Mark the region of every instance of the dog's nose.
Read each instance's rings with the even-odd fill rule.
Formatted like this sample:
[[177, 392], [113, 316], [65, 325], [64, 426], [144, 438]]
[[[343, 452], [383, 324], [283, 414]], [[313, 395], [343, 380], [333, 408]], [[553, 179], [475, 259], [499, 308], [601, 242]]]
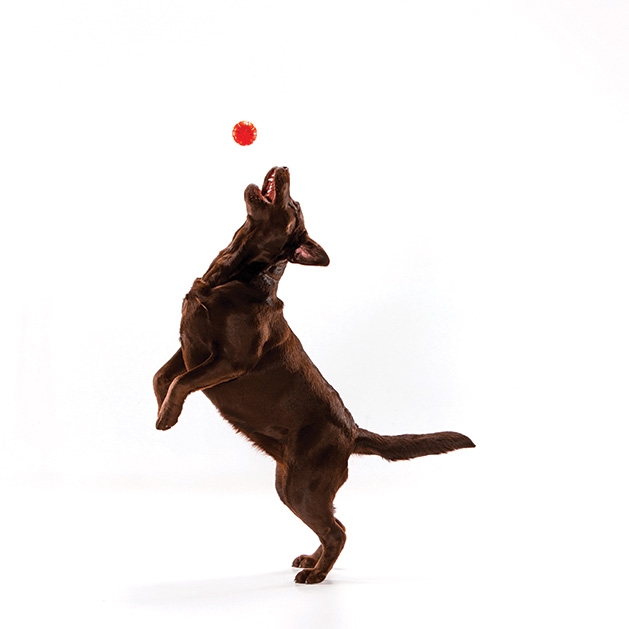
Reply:
[[281, 167], [289, 173], [289, 168], [285, 166]]

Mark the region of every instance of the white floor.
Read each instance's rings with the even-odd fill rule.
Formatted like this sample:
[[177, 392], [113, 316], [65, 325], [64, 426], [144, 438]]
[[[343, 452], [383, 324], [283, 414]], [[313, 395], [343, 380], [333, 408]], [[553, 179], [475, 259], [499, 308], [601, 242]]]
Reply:
[[[474, 461], [478, 450], [392, 466], [358, 459], [355, 483], [351, 479], [338, 495], [337, 514], [348, 528], [348, 544], [326, 582], [313, 587], [293, 584], [292, 557], [315, 549], [314, 535], [280, 504], [271, 487], [189, 490], [183, 487], [74, 488], [18, 486], [3, 491], [2, 626], [14, 628], [43, 626], [55, 620], [67, 627], [320, 627], [411, 626], [434, 627], [627, 627], [626, 582], [620, 522], [578, 519], [579, 508], [567, 495], [555, 502], [551, 491], [533, 498], [516, 485], [508, 494], [498, 477]], [[369, 486], [372, 470], [380, 471], [380, 479]]]

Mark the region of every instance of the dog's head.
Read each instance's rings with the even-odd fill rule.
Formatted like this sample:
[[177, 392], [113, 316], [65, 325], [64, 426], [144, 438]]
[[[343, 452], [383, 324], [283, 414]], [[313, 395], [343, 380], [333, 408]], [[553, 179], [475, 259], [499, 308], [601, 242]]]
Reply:
[[271, 265], [286, 261], [304, 265], [327, 266], [330, 260], [323, 248], [310, 238], [306, 230], [300, 204], [290, 197], [290, 175], [287, 167], [274, 167], [267, 173], [262, 188], [254, 184], [247, 186], [244, 193], [248, 217], [247, 221], [250, 225], [249, 237], [255, 245], [255, 262]]

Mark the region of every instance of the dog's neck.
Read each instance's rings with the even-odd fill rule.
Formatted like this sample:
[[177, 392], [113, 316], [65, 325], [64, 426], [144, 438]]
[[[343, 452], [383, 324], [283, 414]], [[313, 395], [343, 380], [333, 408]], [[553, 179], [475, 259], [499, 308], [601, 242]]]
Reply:
[[216, 287], [227, 283], [231, 281], [239, 281], [256, 288], [267, 296], [275, 296], [279, 282], [288, 264], [287, 260], [282, 260], [271, 265], [263, 265], [259, 263], [252, 263], [245, 265], [237, 271], [233, 271], [230, 275], [221, 277], [211, 273], [216, 268], [210, 267], [209, 271], [201, 278], [195, 280], [194, 288], [203, 292], [207, 292]]
[[270, 278], [277, 284], [283, 275], [288, 263], [285, 259], [270, 266], [262, 273]]
[[262, 271], [250, 278], [249, 282], [268, 296], [276, 296], [278, 285], [287, 265], [287, 261], [284, 260], [266, 268]]
[[260, 243], [255, 236], [255, 228], [248, 219], [243, 226], [237, 231], [229, 245], [219, 253], [201, 279], [209, 288], [215, 287], [231, 281], [236, 280], [248, 282], [260, 274], [265, 273], [278, 282], [286, 266], [286, 261], [270, 261], [270, 255], [264, 248], [264, 240]]

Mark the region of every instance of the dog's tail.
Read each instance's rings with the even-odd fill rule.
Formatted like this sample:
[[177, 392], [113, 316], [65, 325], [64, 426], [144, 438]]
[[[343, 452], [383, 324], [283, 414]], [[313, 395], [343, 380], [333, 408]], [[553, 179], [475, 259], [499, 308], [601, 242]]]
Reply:
[[410, 434], [391, 436], [384, 436], [359, 428], [354, 447], [353, 453], [360, 454], [378, 455], [390, 461], [406, 460], [422, 456], [446, 453], [458, 449], [475, 447], [474, 443], [465, 435], [455, 432], [440, 432], [420, 435]]

